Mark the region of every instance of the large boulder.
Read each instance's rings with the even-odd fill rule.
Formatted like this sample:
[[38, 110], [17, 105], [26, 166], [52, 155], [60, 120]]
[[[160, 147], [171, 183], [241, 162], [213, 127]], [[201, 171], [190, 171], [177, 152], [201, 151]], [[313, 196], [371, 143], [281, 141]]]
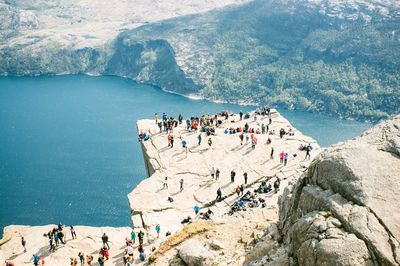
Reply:
[[293, 187], [288, 187], [280, 199], [280, 229], [284, 236], [284, 242], [288, 249], [289, 255], [297, 265], [400, 265], [400, 222], [399, 204], [400, 192], [400, 115], [376, 126], [357, 138], [328, 148], [315, 159], [304, 176]]
[[201, 241], [194, 239], [190, 239], [186, 241], [185, 241], [179, 249], [179, 256], [187, 265], [194, 266], [205, 266], [212, 265], [213, 262], [215, 258], [215, 254], [210, 250], [203, 245]]

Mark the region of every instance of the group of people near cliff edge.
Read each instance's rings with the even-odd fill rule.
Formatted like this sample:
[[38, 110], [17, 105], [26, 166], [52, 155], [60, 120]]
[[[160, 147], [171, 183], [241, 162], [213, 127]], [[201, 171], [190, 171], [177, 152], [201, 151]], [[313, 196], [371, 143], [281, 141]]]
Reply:
[[[145, 233], [141, 230], [137, 233], [132, 229], [130, 236], [125, 238], [126, 246], [125, 251], [122, 258], [125, 265], [129, 266], [134, 264], [134, 256], [136, 252], [133, 250], [137, 249], [137, 259], [143, 263], [146, 259], [146, 254], [143, 246]], [[65, 227], [61, 223], [43, 235], [49, 239], [49, 253], [56, 252], [58, 248], [60, 248], [66, 245], [66, 238]], [[102, 244], [99, 250], [97, 258], [97, 264], [101, 266], [105, 265], [106, 262], [110, 260], [110, 253], [109, 236], [105, 233], [102, 234], [101, 239]], [[92, 253], [85, 255], [83, 251], [79, 251], [76, 257], [70, 257], [70, 265], [75, 266], [94, 265], [95, 259]], [[45, 258], [39, 251], [32, 255], [32, 261], [34, 266], [45, 266]], [[71, 236], [71, 240], [77, 239], [77, 235], [73, 226], [71, 225], [69, 229]], [[25, 254], [26, 250], [27, 241], [25, 237], [21, 237], [21, 244]], [[154, 228], [158, 238], [160, 236], [161, 228], [159, 224]], [[15, 263], [10, 260], [5, 260], [5, 266], [15, 266]], [[167, 231], [166, 236], [170, 235], [171, 233]], [[152, 251], [156, 250], [153, 246]], [[138, 246], [134, 247], [135, 243]]]

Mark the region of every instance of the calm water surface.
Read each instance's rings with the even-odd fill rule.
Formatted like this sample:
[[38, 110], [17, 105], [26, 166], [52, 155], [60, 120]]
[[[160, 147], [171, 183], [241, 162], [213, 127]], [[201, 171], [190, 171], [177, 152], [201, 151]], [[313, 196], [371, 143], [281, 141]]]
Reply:
[[[38, 225], [54, 223], [77, 224], [100, 226], [129, 226], [130, 222], [127, 195], [146, 175], [141, 151], [137, 141], [135, 121], [144, 118], [152, 118], [155, 112], [176, 115], [181, 113], [185, 116], [206, 113], [213, 113], [228, 109], [236, 112], [250, 110], [254, 108], [227, 104], [217, 104], [206, 101], [198, 101], [167, 93], [153, 87], [137, 84], [130, 80], [114, 77], [92, 77], [78, 75], [74, 76], [39, 77], [0, 77], [0, 230], [8, 224], [23, 224]], [[371, 126], [370, 124], [341, 120], [325, 116], [296, 111], [279, 110], [293, 125], [304, 133], [313, 137], [323, 146], [352, 138]]]

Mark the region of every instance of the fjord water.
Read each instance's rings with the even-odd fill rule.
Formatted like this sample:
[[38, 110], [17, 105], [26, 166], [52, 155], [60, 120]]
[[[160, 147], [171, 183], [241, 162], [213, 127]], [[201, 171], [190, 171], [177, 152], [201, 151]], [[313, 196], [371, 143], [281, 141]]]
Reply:
[[[225, 104], [218, 104], [202, 100], [193, 100], [164, 92], [157, 88], [138, 84], [130, 80], [116, 77], [93, 77], [78, 75], [71, 76], [35, 77], [0, 77], [0, 230], [8, 224], [19, 224], [38, 225], [54, 223], [77, 224], [100, 226], [130, 226], [127, 194], [146, 176], [142, 154], [137, 138], [135, 121], [144, 118], [153, 118], [155, 112], [176, 115], [180, 113], [185, 116], [216, 112], [228, 109], [236, 112], [255, 109], [254, 107]], [[321, 115], [296, 111], [280, 110], [287, 119], [302, 132], [315, 138], [323, 147], [356, 136], [372, 125], [368, 124], [341, 120]]]

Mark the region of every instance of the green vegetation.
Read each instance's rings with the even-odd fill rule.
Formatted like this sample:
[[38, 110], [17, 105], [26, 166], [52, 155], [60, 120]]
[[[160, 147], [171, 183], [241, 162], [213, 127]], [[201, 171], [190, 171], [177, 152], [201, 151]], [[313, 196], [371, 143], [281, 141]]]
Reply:
[[[400, 21], [394, 17], [397, 10], [385, 17], [373, 11], [361, 9], [357, 11], [372, 17], [370, 23], [361, 17], [354, 19], [343, 19], [322, 14], [317, 7], [307, 8], [295, 3], [294, 7], [276, 3], [278, 1], [257, 1], [244, 6], [226, 11], [213, 12], [200, 16], [180, 18], [146, 26], [125, 34], [126, 38], [132, 42], [157, 38], [161, 38], [173, 43], [195, 42], [200, 50], [207, 49], [213, 57], [209, 58], [213, 63], [204, 65], [212, 72], [212, 76], [202, 86], [200, 93], [208, 98], [233, 102], [250, 102], [259, 104], [276, 105], [322, 112], [346, 118], [366, 119], [374, 121], [400, 112], [400, 31]], [[194, 56], [192, 64], [201, 64], [201, 55]], [[341, 14], [349, 16], [356, 11], [343, 9]], [[178, 92], [185, 93], [185, 88], [175, 88]], [[196, 72], [192, 78], [197, 79]]]
[[247, 4], [197, 15], [181, 17], [147, 25], [121, 33], [115, 41], [102, 47], [76, 49], [55, 44], [40, 45], [42, 40], [31, 39], [29, 44], [22, 46], [3, 46], [0, 50], [0, 74], [21, 75], [70, 73], [93, 73], [123, 76], [183, 94], [197, 93], [209, 99], [226, 101], [234, 103], [250, 103], [301, 109], [325, 113], [341, 117], [375, 121], [400, 112], [400, 10], [392, 5], [386, 13], [378, 13], [386, 4], [375, 3], [379, 8], [367, 8], [361, 4], [355, 6], [323, 6], [327, 1], [316, 3], [312, 1], [294, 1], [256, 0]]

